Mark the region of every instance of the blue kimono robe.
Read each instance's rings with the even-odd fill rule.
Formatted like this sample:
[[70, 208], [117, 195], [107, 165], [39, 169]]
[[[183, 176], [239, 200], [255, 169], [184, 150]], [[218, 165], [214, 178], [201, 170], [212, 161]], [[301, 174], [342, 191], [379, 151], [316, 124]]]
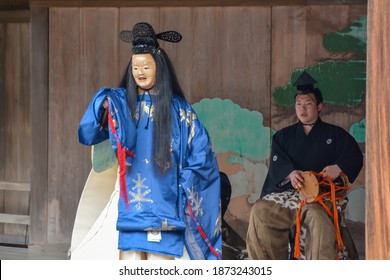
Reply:
[[[175, 96], [172, 99], [172, 166], [162, 175], [155, 171], [153, 156], [153, 131], [155, 95], [144, 94], [138, 97], [137, 108], [137, 119], [133, 121], [127, 105], [125, 88], [103, 88], [95, 94], [79, 126], [79, 142], [86, 145], [94, 145], [109, 138], [113, 149], [117, 153], [120, 168], [121, 196], [118, 206], [117, 229], [119, 233], [118, 250], [135, 250], [181, 257], [185, 246], [191, 259], [222, 259], [221, 219], [220, 214], [220, 182], [218, 166], [207, 131], [197, 117], [189, 103], [183, 99]], [[100, 124], [104, 111], [102, 104], [106, 97], [109, 101], [109, 117], [110, 125], [108, 130], [102, 129]]]

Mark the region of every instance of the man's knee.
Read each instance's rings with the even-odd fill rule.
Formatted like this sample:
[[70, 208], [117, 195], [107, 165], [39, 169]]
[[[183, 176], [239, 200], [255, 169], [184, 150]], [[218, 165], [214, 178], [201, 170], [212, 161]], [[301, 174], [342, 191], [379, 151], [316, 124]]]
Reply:
[[302, 209], [302, 217], [306, 220], [311, 220], [316, 221], [321, 220], [327, 218], [329, 219], [329, 216], [324, 208], [318, 203], [308, 203], [310, 204], [305, 204]]
[[324, 232], [328, 232], [329, 234], [333, 234], [334, 230], [334, 224], [332, 220], [329, 216], [325, 209], [320, 204], [316, 203], [310, 203], [312, 204], [307, 204], [303, 211], [302, 216], [303, 223], [311, 229], [315, 228], [320, 231]]
[[250, 216], [250, 220], [253, 224], [254, 221], [256, 223], [261, 222], [265, 222], [269, 216], [270, 211], [269, 202], [264, 200], [258, 200], [253, 206], [251, 210]]

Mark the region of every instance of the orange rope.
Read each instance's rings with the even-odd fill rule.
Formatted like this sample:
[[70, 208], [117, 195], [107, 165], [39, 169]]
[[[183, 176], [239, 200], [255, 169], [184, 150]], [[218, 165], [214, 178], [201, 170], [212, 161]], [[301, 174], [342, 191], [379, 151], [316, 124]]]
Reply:
[[300, 233], [301, 227], [300, 220], [301, 212], [302, 208], [305, 203], [305, 200], [302, 200], [298, 208], [296, 222], [296, 233], [294, 249], [294, 257], [297, 259], [299, 259], [300, 255]]
[[[339, 200], [345, 199], [345, 196], [340, 197], [336, 197], [336, 192], [342, 190], [348, 190], [351, 188], [348, 186], [335, 186], [334, 182], [328, 177], [322, 177], [324, 172], [317, 173], [310, 171], [313, 174], [318, 178], [323, 178], [319, 183], [320, 186], [326, 186], [330, 187], [330, 191], [325, 192], [318, 195], [313, 202], [317, 202], [323, 207], [330, 217], [332, 217], [334, 224], [336, 233], [336, 237], [338, 248], [336, 256], [336, 259], [339, 259], [339, 253], [344, 249], [344, 244], [341, 237], [341, 233], [340, 228], [336, 201]], [[299, 259], [300, 255], [300, 246], [301, 216], [302, 208], [305, 203], [305, 200], [302, 200], [298, 208], [296, 218], [296, 231], [294, 253], [294, 258]], [[333, 213], [325, 203], [324, 200], [330, 198], [331, 200], [333, 209]]]

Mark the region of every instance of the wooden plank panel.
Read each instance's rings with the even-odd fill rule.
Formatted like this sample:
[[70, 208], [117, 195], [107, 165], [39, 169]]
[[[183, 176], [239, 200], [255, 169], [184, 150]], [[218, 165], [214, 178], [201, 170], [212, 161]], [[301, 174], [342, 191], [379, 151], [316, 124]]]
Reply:
[[[73, 223], [70, 217], [74, 217], [77, 206], [77, 200], [73, 198], [79, 196], [80, 188], [77, 184], [85, 175], [85, 169], [79, 160], [78, 154], [81, 150], [77, 137], [77, 130], [81, 115], [75, 113], [75, 104], [80, 103], [80, 95], [84, 88], [82, 47], [81, 38], [82, 38], [81, 27], [82, 14], [78, 8], [54, 8], [49, 11], [49, 99], [48, 131], [49, 139], [48, 144], [49, 148], [48, 161], [49, 170], [48, 175], [48, 226], [47, 231], [48, 243], [60, 243], [69, 242]], [[69, 217], [69, 219], [62, 218]]]
[[[20, 47], [18, 38], [19, 32], [19, 26], [16, 24], [7, 24], [5, 30], [5, 59], [4, 63], [5, 71], [4, 79], [5, 77], [4, 91], [5, 95], [3, 101], [5, 102], [4, 115], [5, 119], [4, 128], [4, 162], [8, 162], [4, 167], [4, 180], [17, 180], [18, 164], [17, 160], [18, 150], [18, 141], [21, 141], [17, 136], [18, 131], [16, 127], [18, 117], [17, 114], [18, 110], [17, 106], [18, 94], [18, 81], [19, 81], [17, 64], [20, 59], [19, 54]], [[13, 95], [16, 97], [14, 103]]]
[[[5, 35], [6, 25], [0, 23], [0, 95], [3, 101], [5, 97], [5, 39]], [[1, 120], [0, 125], [0, 179], [4, 181], [5, 175], [5, 162], [6, 164], [5, 157], [5, 122]], [[5, 119], [5, 103], [0, 101], [0, 119], [3, 120]], [[0, 211], [4, 213], [4, 203], [2, 203], [4, 200], [4, 191], [0, 191]], [[2, 223], [0, 226], [0, 233], [4, 232], [4, 226]]]
[[[0, 24], [0, 91], [1, 97], [3, 101], [5, 100], [5, 42], [6, 24]], [[5, 136], [5, 122], [1, 120], [0, 125], [0, 179], [4, 180], [5, 174]], [[5, 102], [1, 102], [0, 103], [0, 119], [4, 121], [6, 116], [5, 113]], [[2, 193], [0, 197], [1, 198]]]
[[20, 24], [6, 24], [5, 51], [6, 55], [5, 60], [5, 106], [5, 136], [6, 134], [5, 143], [5, 156], [4, 160], [8, 163], [5, 166], [5, 180], [17, 180], [19, 171], [18, 166], [20, 139], [18, 136], [19, 128], [18, 129], [20, 108], [18, 105], [19, 99], [19, 91], [21, 76], [20, 78], [19, 64], [21, 59], [20, 54], [21, 50], [20, 39]]
[[0, 190], [18, 191], [30, 191], [30, 184], [26, 183], [19, 183], [3, 181], [0, 181]]
[[355, 19], [360, 17], [367, 16], [367, 6], [366, 4], [364, 5], [353, 5], [349, 6], [349, 18], [350, 22]]
[[367, 93], [366, 160], [367, 164], [366, 171], [366, 259], [390, 259], [390, 191], [389, 187], [390, 183], [390, 130], [389, 126], [390, 120], [390, 81], [390, 47], [388, 43], [390, 40], [390, 1], [371, 0], [368, 4], [368, 43], [367, 48], [368, 52], [367, 57]]
[[12, 10], [2, 11], [0, 7], [0, 22], [8, 23], [25, 22], [29, 22], [30, 20], [30, 14], [29, 10]]
[[[29, 66], [28, 55], [29, 51], [27, 50], [27, 58], [25, 53], [26, 51], [23, 45], [29, 38], [28, 36], [25, 41], [23, 37], [29, 34], [23, 31], [23, 24], [7, 24], [6, 47], [5, 51], [7, 55], [5, 61], [6, 72], [5, 79], [5, 91], [7, 95], [7, 104], [5, 110], [6, 130], [5, 157], [7, 164], [5, 168], [5, 177], [10, 180], [25, 181], [29, 181], [29, 168], [28, 164], [29, 160], [29, 133], [30, 129], [29, 118], [29, 74], [28, 70]], [[28, 61], [23, 61], [26, 57]], [[23, 68], [26, 67], [27, 71]]]
[[[83, 90], [89, 102], [92, 95], [98, 89], [103, 86], [110, 87], [117, 87], [119, 76], [118, 66], [118, 57], [119, 33], [118, 29], [119, 23], [119, 8], [86, 8], [82, 10], [82, 35], [84, 39], [82, 52], [83, 54], [83, 70], [85, 82], [85, 87]], [[80, 120], [83, 115], [80, 115]]]
[[47, 243], [47, 211], [48, 199], [47, 195], [48, 189], [48, 55], [49, 51], [48, 46], [48, 10], [44, 8], [32, 8], [31, 13], [31, 100], [30, 104], [31, 108], [31, 124], [32, 128], [31, 135], [31, 199], [30, 214], [31, 218], [30, 237], [31, 244], [43, 244]]
[[[29, 102], [30, 98], [29, 73], [29, 23], [12, 23], [7, 24], [5, 52], [6, 52], [5, 65], [6, 70], [5, 81], [5, 91], [8, 97], [5, 110], [6, 134], [5, 151], [5, 162], [7, 162], [5, 169], [5, 179], [8, 181], [23, 182], [29, 182], [30, 178], [30, 119]], [[29, 195], [15, 192], [4, 192], [4, 213], [11, 213], [26, 214], [29, 210]], [[10, 225], [6, 224], [4, 227], [4, 233], [24, 236], [26, 232], [25, 226]]]
[[[71, 133], [77, 135], [77, 127], [94, 93], [102, 87], [116, 87], [119, 81], [118, 58], [119, 33], [118, 29], [119, 23], [119, 8], [86, 8], [81, 10], [81, 17], [80, 28], [81, 36], [80, 43], [81, 45], [80, 54], [82, 58], [80, 71], [83, 73], [81, 81], [81, 89], [78, 95], [79, 100], [74, 108], [73, 114], [75, 114], [74, 124], [76, 129]], [[74, 161], [79, 161], [87, 164], [80, 165], [84, 168], [80, 171], [77, 184], [74, 184], [74, 192], [80, 196], [84, 186], [85, 181], [90, 171], [91, 165], [91, 148], [77, 143]]]
[[184, 38], [177, 44], [173, 43], [163, 42], [160, 43], [161, 47], [167, 52], [175, 69], [178, 80], [187, 99], [189, 99], [191, 95], [191, 83], [192, 71], [191, 67], [193, 58], [191, 54], [192, 54], [196, 51], [193, 47], [193, 26], [191, 21], [193, 12], [193, 8], [185, 7], [171, 7], [167, 8], [161, 8], [159, 15], [160, 31], [174, 30], [180, 33]]
[[[306, 7], [273, 7], [272, 10], [272, 59], [271, 63], [272, 67], [271, 72], [271, 89], [285, 85], [291, 80], [291, 73], [293, 69], [304, 67], [306, 62], [306, 50], [305, 46], [306, 38]], [[279, 108], [272, 101], [271, 110], [271, 126], [274, 130], [278, 130], [296, 121], [294, 108]]]
[[345, 54], [340, 54], [332, 53], [325, 49], [323, 43], [323, 38], [326, 33], [341, 31], [346, 26], [351, 23], [349, 17], [349, 6], [345, 5], [341, 6], [317, 6], [307, 7], [307, 12], [306, 19], [308, 23], [306, 33], [307, 39], [305, 40], [306, 56], [306, 65], [313, 65], [319, 62], [329, 59], [337, 60], [345, 58]]
[[52, 8], [50, 12], [50, 62], [49, 69], [56, 69], [56, 71], [49, 71], [50, 86], [49, 90], [51, 98], [49, 104], [49, 134], [58, 136], [49, 139], [49, 203], [48, 208], [49, 218], [48, 235], [49, 243], [64, 242], [69, 242], [73, 224], [73, 219], [62, 219], [63, 216], [74, 217], [76, 213], [78, 200], [73, 197], [79, 198], [90, 168], [90, 148], [78, 144], [77, 132], [78, 126], [87, 105], [94, 92], [100, 87], [107, 86], [116, 86], [118, 77], [117, 64], [118, 29], [118, 9], [114, 8], [102, 9], [88, 9], [68, 8], [62, 9]]
[[[216, 90], [215, 95], [211, 92], [211, 97], [215, 97], [228, 98], [242, 107], [247, 109], [261, 112], [266, 120], [266, 125], [269, 126], [270, 114], [270, 82], [271, 58], [270, 54], [271, 48], [271, 9], [267, 7], [227, 7], [223, 9], [222, 19], [219, 29], [222, 34], [219, 44], [217, 49], [210, 48], [213, 54], [219, 57], [219, 61], [221, 72], [207, 71], [216, 76], [221, 75], [222, 79], [222, 84], [220, 88]], [[218, 43], [214, 41], [214, 46]]]
[[216, 55], [217, 51], [221, 49], [221, 41], [222, 35], [220, 31], [222, 16], [222, 7], [217, 7], [213, 8], [209, 7], [202, 7], [193, 9], [192, 22], [192, 37], [193, 53], [191, 54], [192, 58], [191, 71], [190, 91], [188, 94], [188, 98], [191, 103], [197, 102], [203, 98], [217, 96], [217, 93], [220, 92], [222, 85], [222, 76], [217, 74], [222, 72], [222, 65], [219, 57]]
[[[19, 245], [24, 247], [27, 243], [28, 245], [28, 237], [26, 236], [13, 235], [5, 234], [0, 234], [0, 244], [2, 245], [6, 244]], [[28, 258], [25, 258], [21, 257], [20, 259], [24, 259], [24, 260]], [[8, 246], [7, 249], [9, 248], [13, 248], [10, 246]], [[1, 248], [4, 249], [4, 248], [5, 247]]]
[[30, 182], [31, 168], [31, 123], [30, 100], [31, 96], [30, 77], [30, 38], [31, 40], [30, 33], [31, 23], [21, 23], [21, 45], [22, 51], [20, 55], [21, 59], [19, 65], [21, 74], [20, 87], [20, 102], [21, 110], [20, 114], [19, 137], [21, 141], [19, 160], [20, 171], [19, 182]]
[[14, 224], [29, 225], [30, 223], [30, 217], [27, 215], [8, 214], [0, 213], [0, 223], [9, 223]]

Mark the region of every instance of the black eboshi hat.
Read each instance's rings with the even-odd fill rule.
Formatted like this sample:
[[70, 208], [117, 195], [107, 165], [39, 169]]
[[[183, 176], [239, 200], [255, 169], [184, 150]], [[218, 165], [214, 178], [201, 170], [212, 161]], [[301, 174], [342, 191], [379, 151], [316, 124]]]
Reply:
[[168, 31], [156, 34], [152, 26], [148, 23], [144, 22], [140, 22], [135, 24], [132, 31], [128, 30], [124, 30], [120, 32], [120, 39], [127, 43], [132, 43], [132, 49], [134, 54], [139, 54], [154, 53], [159, 50], [159, 46], [158, 39], [169, 42], [174, 43], [181, 41], [182, 35], [175, 31]]

